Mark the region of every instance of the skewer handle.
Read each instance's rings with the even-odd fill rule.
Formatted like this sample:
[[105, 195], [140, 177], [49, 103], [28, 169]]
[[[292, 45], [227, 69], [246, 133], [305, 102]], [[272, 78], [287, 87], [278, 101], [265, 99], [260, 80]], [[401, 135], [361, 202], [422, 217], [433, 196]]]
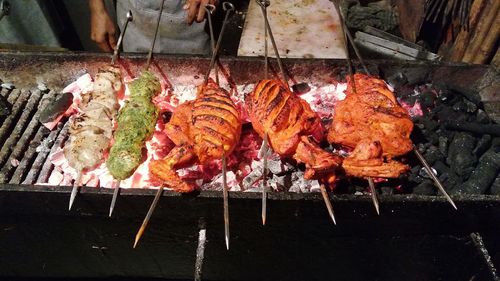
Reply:
[[129, 22], [133, 20], [133, 16], [131, 11], [130, 10], [127, 12], [126, 19], [126, 20], [122, 29], [122, 31], [119, 37], [116, 47], [115, 47], [111, 62], [112, 65], [115, 64], [116, 60], [118, 56], [120, 47], [122, 43], [123, 39], [124, 36]]
[[[212, 55], [216, 54], [215, 53], [215, 40], [213, 27], [212, 20], [212, 13], [214, 13], [216, 9], [216, 6], [211, 4], [207, 4], [204, 8], [206, 10], [207, 14], [207, 19], [209, 24], [210, 38], [211, 43]], [[219, 84], [219, 78], [218, 73], [217, 64], [214, 64], [214, 69], [216, 81], [217, 84]]]
[[161, 18], [164, 6], [164, 4], [165, 0], [162, 0], [161, 7], [158, 15], [156, 27], [152, 43], [151, 47], [149, 51], [146, 66], [146, 70], [149, 69], [150, 64], [152, 59], [152, 56], [156, 40], [159, 29]]
[[235, 10], [235, 8], [233, 4], [229, 2], [223, 2], [223, 10], [226, 12], [225, 15], [217, 43], [210, 62], [209, 68], [204, 78], [204, 85], [208, 84], [208, 80], [211, 70], [214, 66], [217, 55], [219, 51], [223, 35], [227, 24], [227, 20], [230, 16], [231, 12]]

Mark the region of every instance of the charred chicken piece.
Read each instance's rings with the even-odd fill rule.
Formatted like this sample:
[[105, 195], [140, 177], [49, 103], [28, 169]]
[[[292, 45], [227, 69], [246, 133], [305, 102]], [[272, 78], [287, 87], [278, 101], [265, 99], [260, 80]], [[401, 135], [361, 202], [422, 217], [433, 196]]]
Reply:
[[403, 155], [412, 150], [413, 146], [410, 136], [413, 128], [413, 123], [405, 109], [399, 106], [393, 94], [383, 80], [362, 74], [354, 74], [355, 90], [348, 76], [347, 97], [336, 105], [332, 123], [327, 136], [329, 142], [354, 149], [353, 153], [344, 160], [343, 167], [348, 175], [360, 177], [383, 177], [394, 178], [408, 170], [408, 166], [391, 159], [394, 157]]
[[229, 155], [239, 141], [241, 133], [241, 121], [239, 113], [230, 97], [229, 93], [211, 80], [205, 86], [200, 88], [196, 99], [185, 103], [179, 106], [174, 113], [170, 121], [165, 127], [165, 133], [177, 145], [163, 160], [153, 160], [150, 164], [150, 170], [153, 175], [178, 192], [192, 192], [195, 187], [191, 184], [184, 182], [177, 174], [175, 170], [196, 163], [204, 164], [212, 160], [221, 159], [223, 155]]
[[291, 157], [297, 161], [306, 165], [305, 179], [323, 179], [331, 183], [335, 180], [335, 170], [342, 162], [341, 158], [325, 151], [321, 149], [315, 141], [308, 138], [311, 136], [320, 142], [323, 131], [319, 116], [312, 111], [308, 103], [292, 93], [280, 80], [262, 80], [255, 87], [254, 91], [246, 96], [245, 101], [253, 128], [263, 139], [267, 134], [270, 147], [277, 153], [284, 157]]

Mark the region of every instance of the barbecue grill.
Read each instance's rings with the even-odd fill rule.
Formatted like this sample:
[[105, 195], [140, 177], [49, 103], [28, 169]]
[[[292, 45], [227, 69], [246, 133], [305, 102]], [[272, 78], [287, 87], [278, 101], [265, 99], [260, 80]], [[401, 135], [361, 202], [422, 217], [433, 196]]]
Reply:
[[[123, 189], [115, 210], [115, 217], [107, 218], [112, 189], [83, 187], [71, 213], [66, 209], [71, 187], [45, 185], [53, 167], [46, 157], [65, 140], [67, 128], [61, 123], [51, 132], [39, 123], [38, 118], [47, 96], [53, 95], [85, 73], [95, 74], [109, 59], [108, 55], [73, 53], [4, 53], [0, 58], [0, 75], [3, 85], [1, 93], [12, 105], [10, 114], [2, 118], [0, 160], [4, 163], [0, 171], [0, 276], [8, 280], [27, 278], [84, 278], [130, 280], [142, 278], [161, 279], [192, 279], [195, 274], [206, 280], [351, 280], [496, 280], [500, 259], [500, 197], [493, 195], [453, 195], [459, 211], [452, 210], [443, 197], [384, 193], [380, 196], [381, 216], [375, 215], [369, 195], [330, 194], [335, 206], [338, 226], [330, 224], [319, 193], [299, 193], [277, 192], [268, 194], [268, 225], [262, 227], [260, 221], [260, 193], [230, 192], [232, 242], [231, 251], [226, 251], [223, 240], [222, 194], [213, 190], [186, 195], [165, 192], [152, 219], [150, 227], [138, 249], [132, 249], [133, 237], [156, 191], [147, 189]], [[471, 94], [495, 84], [494, 71], [486, 66], [425, 62], [368, 61], [370, 71], [388, 79], [403, 75], [413, 83], [439, 83]], [[318, 87], [342, 80], [348, 71], [344, 60], [284, 60], [288, 76], [297, 84], [302, 82]], [[158, 55], [152, 65], [171, 85], [182, 87], [200, 81], [209, 64], [208, 58]], [[228, 58], [220, 59], [221, 87], [246, 91], [246, 86], [262, 78], [263, 61], [256, 58]], [[139, 72], [145, 62], [144, 56], [131, 54], [122, 58], [120, 66], [132, 76]], [[200, 229], [206, 229], [207, 241], [202, 255], [196, 253]], [[499, 102], [492, 96], [483, 96], [483, 102], [493, 106]], [[273, 75], [278, 75], [278, 65], [271, 64]], [[201, 259], [204, 265], [195, 271], [195, 263]]]

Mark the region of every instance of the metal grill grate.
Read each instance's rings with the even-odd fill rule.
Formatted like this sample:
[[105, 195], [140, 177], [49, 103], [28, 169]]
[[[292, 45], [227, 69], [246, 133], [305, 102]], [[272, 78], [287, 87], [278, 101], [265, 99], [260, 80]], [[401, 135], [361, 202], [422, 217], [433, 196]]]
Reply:
[[54, 91], [41, 91], [38, 89], [26, 90], [1, 88], [0, 94], [5, 97], [12, 106], [12, 113], [3, 120], [1, 120], [0, 137], [1, 148], [0, 153], [0, 183], [21, 184], [25, 184], [46, 183], [54, 166], [48, 156], [62, 146], [67, 136], [67, 127], [60, 123], [54, 130], [50, 131], [39, 122], [40, 113], [56, 94]]

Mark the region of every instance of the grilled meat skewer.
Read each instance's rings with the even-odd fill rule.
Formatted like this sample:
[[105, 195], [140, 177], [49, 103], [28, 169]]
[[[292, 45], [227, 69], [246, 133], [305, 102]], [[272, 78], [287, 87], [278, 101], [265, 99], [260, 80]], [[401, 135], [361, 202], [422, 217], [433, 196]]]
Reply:
[[146, 71], [138, 78], [131, 82], [130, 87], [130, 97], [120, 111], [117, 118], [117, 128], [114, 135], [114, 143], [111, 148], [109, 157], [106, 162], [108, 169], [115, 179], [123, 180], [131, 176], [142, 161], [142, 151], [145, 146], [145, 143], [153, 134], [159, 113], [158, 109], [152, 101], [153, 97], [159, 93], [161, 89], [160, 83], [156, 77], [150, 72]]
[[70, 121], [69, 136], [68, 142], [64, 148], [64, 154], [70, 166], [74, 168], [81, 174], [81, 171], [95, 166], [103, 160], [104, 152], [108, 149], [112, 135], [113, 120], [118, 112], [119, 106], [116, 95], [122, 88], [121, 76], [120, 71], [117, 67], [109, 66], [99, 70], [95, 77], [93, 85], [92, 91], [86, 94], [82, 94], [82, 100], [79, 106], [79, 113]]
[[409, 170], [410, 167], [391, 158], [406, 154], [414, 148], [410, 137], [413, 127], [413, 123], [407, 111], [398, 104], [393, 93], [389, 89], [383, 80], [363, 74], [354, 74], [354, 82], [348, 77], [347, 97], [336, 105], [332, 123], [327, 136], [329, 142], [347, 147], [355, 150], [343, 161], [343, 167], [348, 175], [359, 177], [374, 177], [395, 178]]
[[306, 171], [304, 177], [307, 179], [322, 179], [332, 184], [335, 179], [335, 170], [342, 162], [342, 158], [322, 150], [316, 142], [309, 137], [314, 135], [319, 142], [323, 134], [323, 130], [319, 116], [311, 110], [309, 104], [291, 92], [288, 87], [278, 80], [262, 80], [255, 87], [254, 91], [249, 94], [245, 97], [245, 101], [253, 128], [263, 139], [267, 134], [269, 146], [277, 153], [282, 156], [294, 158], [298, 162], [306, 164]]
[[177, 192], [190, 192], [195, 189], [194, 185], [185, 182], [178, 176], [175, 170], [184, 167], [197, 163], [203, 164], [230, 154], [238, 142], [241, 134], [241, 122], [239, 113], [230, 97], [229, 93], [210, 80], [205, 87], [201, 87], [195, 100], [187, 102], [177, 107], [169, 123], [165, 125], [165, 133], [177, 145], [164, 159], [152, 161], [149, 165], [151, 173]]

